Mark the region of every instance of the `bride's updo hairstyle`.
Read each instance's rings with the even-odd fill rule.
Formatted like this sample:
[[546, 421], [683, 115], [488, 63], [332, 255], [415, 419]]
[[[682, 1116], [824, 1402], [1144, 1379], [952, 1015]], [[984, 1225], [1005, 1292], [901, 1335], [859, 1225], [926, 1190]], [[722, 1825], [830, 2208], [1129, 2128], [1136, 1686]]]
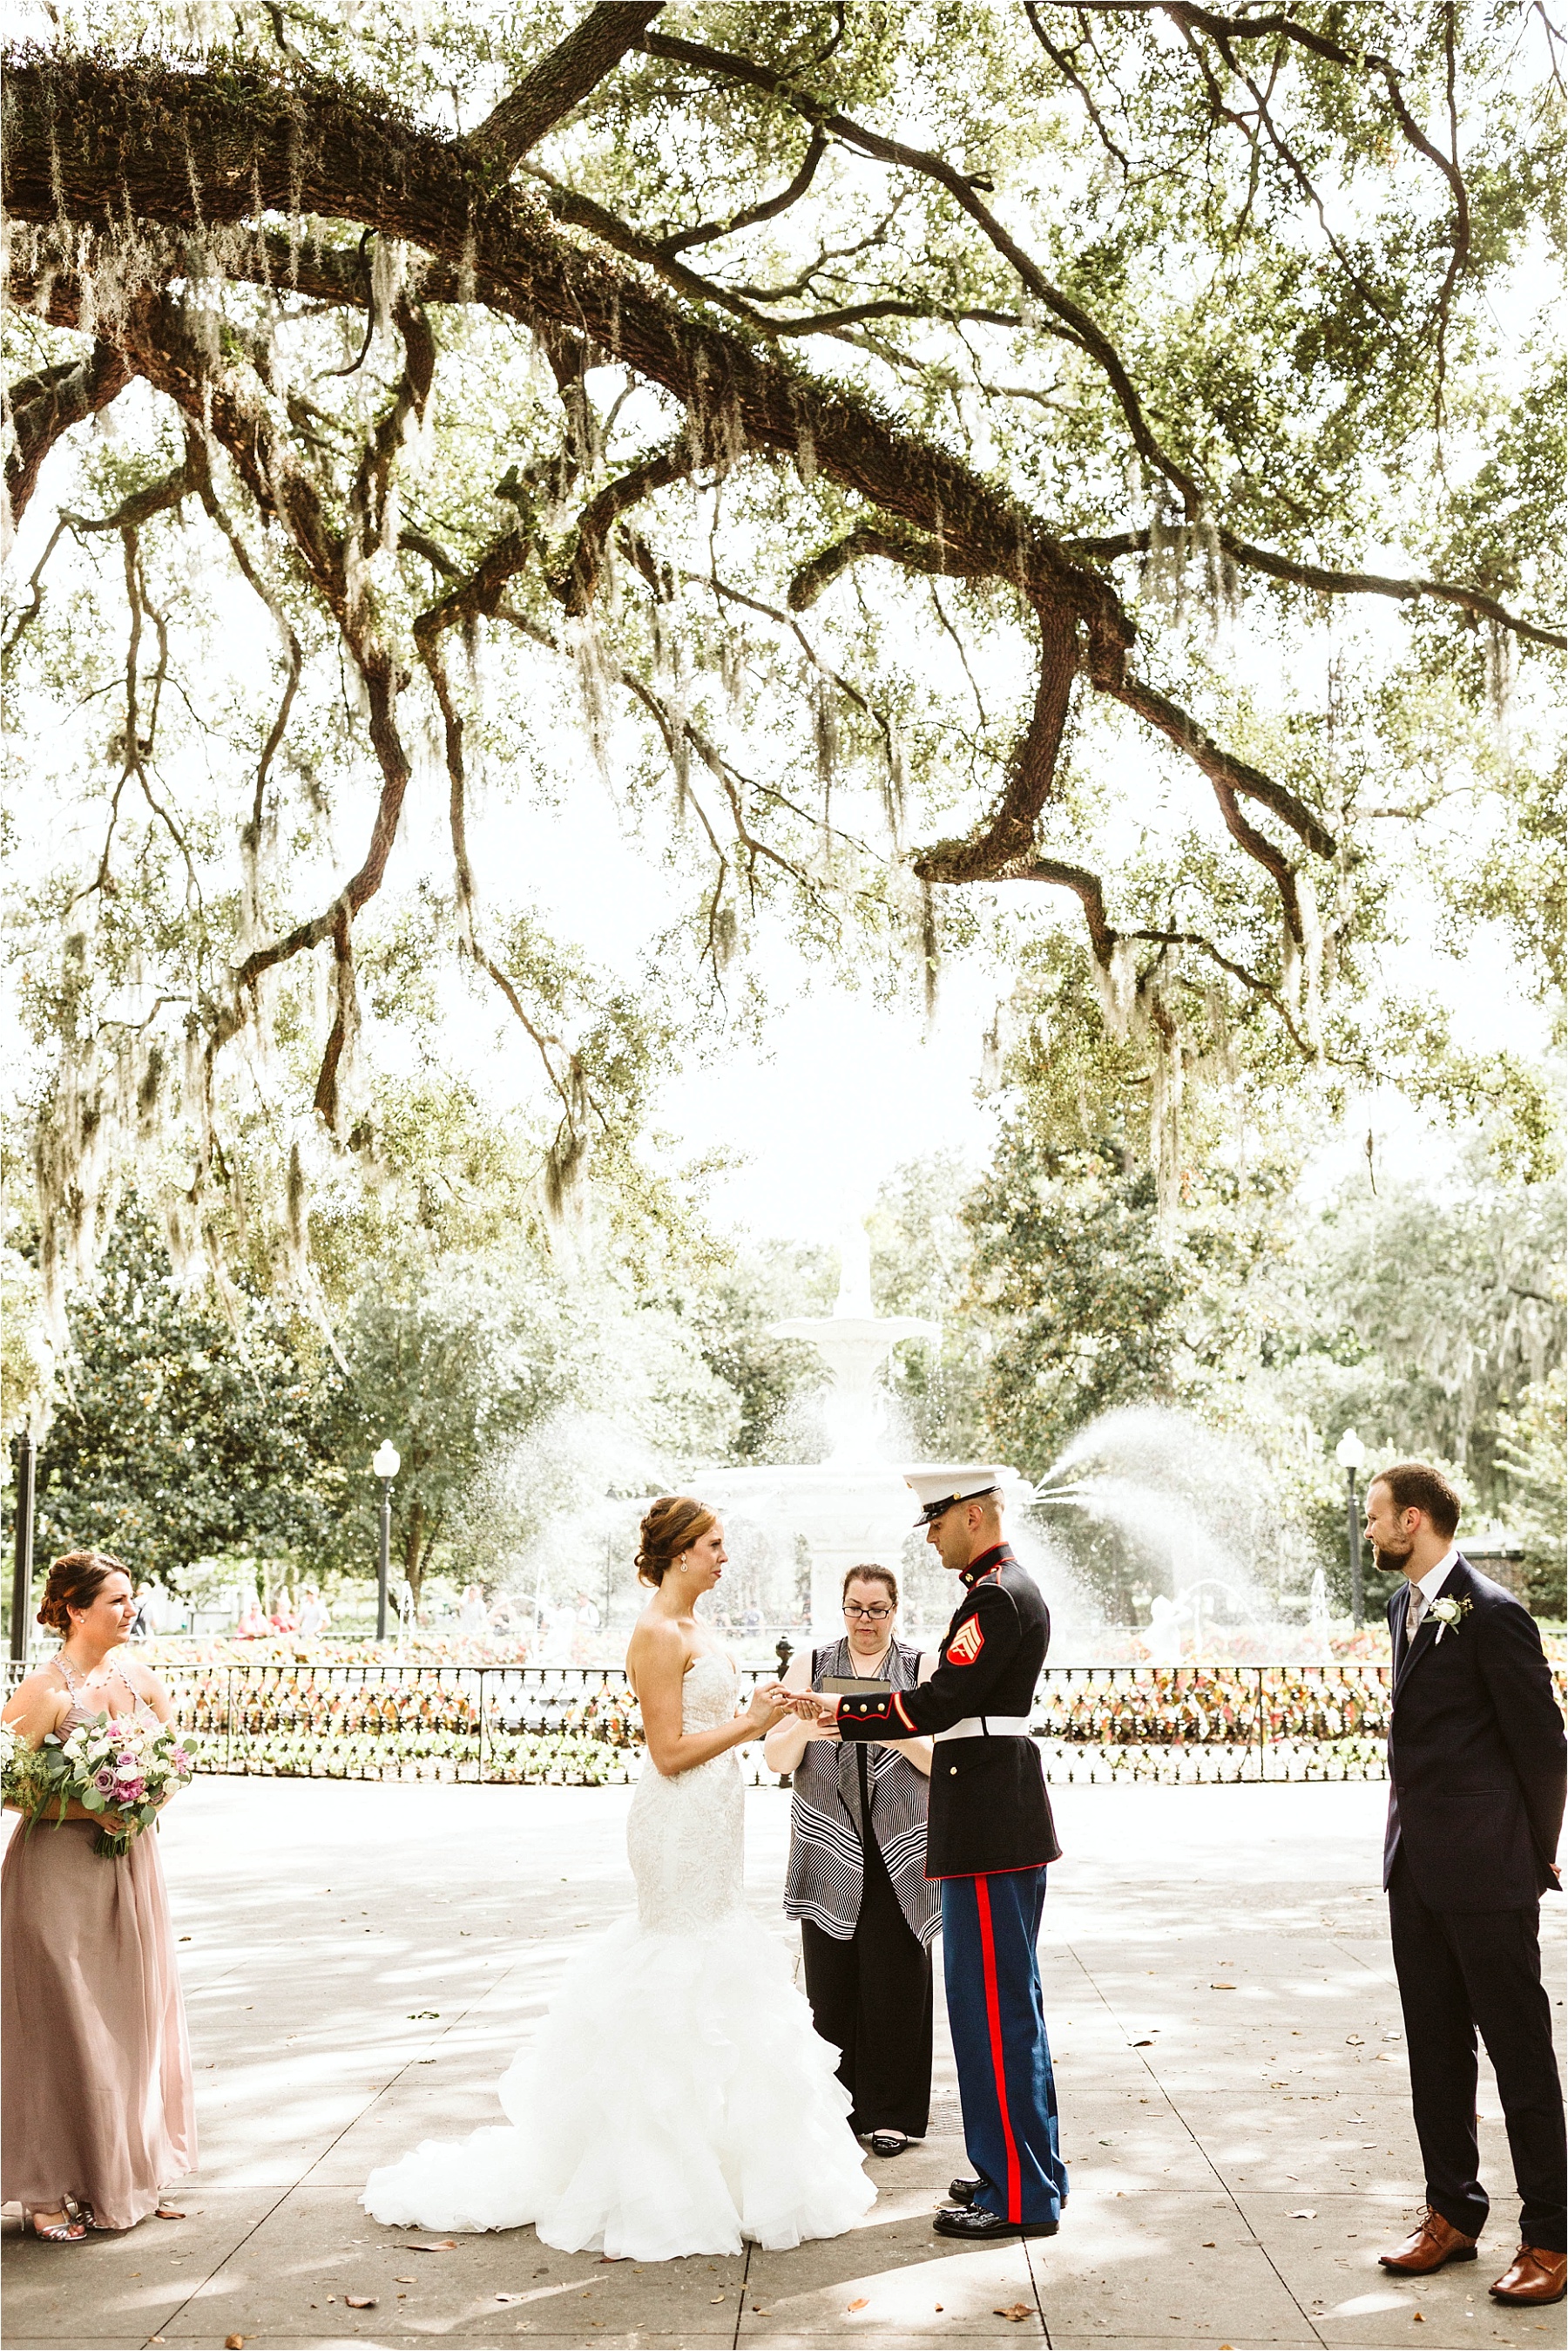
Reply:
[[657, 1588], [676, 1562], [715, 1524], [717, 1515], [691, 1497], [668, 1496], [656, 1500], [640, 1523], [640, 1544], [635, 1558], [639, 1582]]
[[61, 1555], [51, 1563], [36, 1618], [38, 1624], [67, 1638], [71, 1630], [69, 1608], [85, 1609], [90, 1607], [104, 1583], [115, 1573], [129, 1573], [121, 1561], [106, 1552], [84, 1551]]

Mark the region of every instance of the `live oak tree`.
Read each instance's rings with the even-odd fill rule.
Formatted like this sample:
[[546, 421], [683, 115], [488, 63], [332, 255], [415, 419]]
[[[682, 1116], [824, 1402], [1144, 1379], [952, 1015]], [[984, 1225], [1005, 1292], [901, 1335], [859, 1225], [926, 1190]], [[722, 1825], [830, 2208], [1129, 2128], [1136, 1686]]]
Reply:
[[[929, 971], [995, 885], [1076, 923], [1101, 1016], [1138, 1064], [1161, 1197], [1177, 1193], [1182, 1093], [1206, 1069], [1273, 1082], [1391, 1077], [1438, 1098], [1531, 1096], [1518, 1065], [1451, 1051], [1434, 1016], [1390, 996], [1379, 957], [1414, 871], [1446, 936], [1501, 925], [1531, 987], [1555, 980], [1563, 889], [1539, 673], [1559, 649], [1553, 368], [1531, 320], [1543, 234], [1555, 231], [1561, 46], [1547, 8], [1516, 0], [959, 5], [483, 6], [191, 8], [62, 0], [7, 68], [11, 510], [29, 534], [9, 640], [33, 784], [74, 796], [27, 885], [42, 1261], [52, 1296], [97, 1248], [118, 1164], [139, 1155], [184, 1263], [247, 1245], [307, 1282], [311, 1176], [338, 1149], [379, 1170], [376, 1089], [355, 1064], [383, 888], [426, 926], [403, 981], [429, 987], [444, 946], [506, 1015], [552, 1108], [538, 1143], [545, 1191], [558, 1203], [594, 1158], [630, 1184], [647, 1068], [677, 1032], [616, 1008], [474, 870], [470, 807], [476, 768], [573, 801], [603, 787], [547, 725], [556, 677], [570, 684], [596, 757], [691, 903], [659, 957], [680, 1025], [770, 909], [823, 951]], [[415, 834], [441, 807], [447, 872], [417, 870]]]

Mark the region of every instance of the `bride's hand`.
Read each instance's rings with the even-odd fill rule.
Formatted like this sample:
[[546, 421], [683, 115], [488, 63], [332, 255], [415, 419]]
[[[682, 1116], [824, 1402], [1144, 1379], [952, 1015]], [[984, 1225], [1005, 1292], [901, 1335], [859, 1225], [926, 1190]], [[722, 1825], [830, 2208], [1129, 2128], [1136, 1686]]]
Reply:
[[765, 1685], [759, 1685], [753, 1691], [744, 1719], [751, 1736], [763, 1736], [792, 1709], [793, 1694], [777, 1681]]

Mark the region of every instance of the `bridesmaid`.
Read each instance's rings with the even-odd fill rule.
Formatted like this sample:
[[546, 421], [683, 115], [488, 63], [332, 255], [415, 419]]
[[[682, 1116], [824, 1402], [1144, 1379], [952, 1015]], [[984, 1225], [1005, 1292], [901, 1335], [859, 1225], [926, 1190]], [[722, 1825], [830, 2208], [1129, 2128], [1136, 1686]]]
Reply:
[[[41, 1821], [29, 1835], [14, 1828], [0, 1872], [0, 2060], [4, 2113], [0, 2199], [20, 2202], [37, 2236], [54, 2243], [81, 2242], [88, 2229], [127, 2231], [159, 2207], [161, 2187], [195, 2167], [192, 2079], [184, 2014], [155, 1828], [140, 1834], [121, 1859], [95, 1855], [93, 1816], [73, 1804], [61, 1825]], [[81, 1551], [53, 1562], [37, 1620], [63, 1635], [59, 1653], [16, 1690], [2, 1718], [32, 1745], [98, 1714], [136, 1711], [170, 1722], [174, 1708], [157, 1677], [121, 1648], [137, 1611], [129, 1574], [110, 1554]]]

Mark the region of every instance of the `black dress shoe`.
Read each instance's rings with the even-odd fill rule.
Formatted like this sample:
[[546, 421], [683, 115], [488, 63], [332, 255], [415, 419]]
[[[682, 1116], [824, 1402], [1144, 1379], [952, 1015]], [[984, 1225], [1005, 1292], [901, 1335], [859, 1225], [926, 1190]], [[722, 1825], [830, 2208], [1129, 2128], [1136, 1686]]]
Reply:
[[1057, 2221], [1012, 2221], [981, 2208], [940, 2210], [932, 2222], [935, 2232], [966, 2241], [988, 2241], [1005, 2238], [1054, 2236], [1058, 2231]]
[[948, 2193], [954, 2203], [965, 2208], [971, 2206], [974, 2199], [985, 2183], [981, 2178], [961, 2176], [950, 2181]]

